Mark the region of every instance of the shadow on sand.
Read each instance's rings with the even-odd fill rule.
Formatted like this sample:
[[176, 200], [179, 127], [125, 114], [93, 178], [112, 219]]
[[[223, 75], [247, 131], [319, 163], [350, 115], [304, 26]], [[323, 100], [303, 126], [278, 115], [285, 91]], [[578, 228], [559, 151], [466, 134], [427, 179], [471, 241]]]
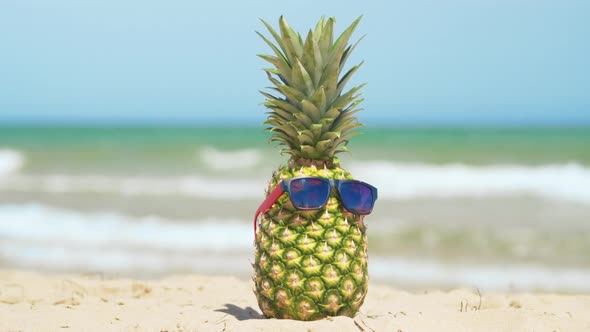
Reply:
[[244, 308], [228, 303], [229, 304], [225, 304], [225, 308], [218, 309], [214, 311], [230, 314], [240, 321], [252, 319], [265, 319], [265, 317], [252, 307], [248, 307]]

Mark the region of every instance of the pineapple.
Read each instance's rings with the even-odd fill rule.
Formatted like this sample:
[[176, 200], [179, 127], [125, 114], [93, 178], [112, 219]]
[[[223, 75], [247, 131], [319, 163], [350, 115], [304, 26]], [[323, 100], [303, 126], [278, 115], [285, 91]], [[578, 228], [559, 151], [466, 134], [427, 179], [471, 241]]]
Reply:
[[[345, 85], [363, 62], [343, 72], [346, 61], [358, 43], [348, 44], [349, 39], [360, 21], [361, 17], [354, 21], [337, 39], [333, 41], [334, 18], [320, 19], [314, 30], [309, 31], [305, 40], [289, 26], [283, 17], [279, 18], [280, 34], [267, 23], [262, 21], [277, 44], [257, 32], [273, 51], [274, 55], [258, 55], [271, 64], [272, 68], [264, 69], [273, 85], [271, 93], [261, 92], [266, 98], [265, 106], [269, 109], [267, 122], [272, 140], [282, 146], [281, 153], [290, 155], [288, 165], [280, 168], [273, 175], [267, 189], [267, 195], [284, 179], [305, 176], [313, 176], [337, 179], [352, 179], [352, 175], [340, 166], [336, 154], [347, 151], [348, 139], [356, 134], [355, 129], [361, 126], [354, 116], [363, 100], [359, 91], [365, 84], [344, 91]], [[255, 235], [254, 290], [259, 306], [267, 318], [315, 320], [330, 316], [354, 316], [366, 297], [368, 287], [366, 227], [362, 217], [351, 213], [344, 208], [334, 189], [325, 207], [319, 210], [298, 210], [294, 208], [286, 192], [258, 221], [258, 230]]]

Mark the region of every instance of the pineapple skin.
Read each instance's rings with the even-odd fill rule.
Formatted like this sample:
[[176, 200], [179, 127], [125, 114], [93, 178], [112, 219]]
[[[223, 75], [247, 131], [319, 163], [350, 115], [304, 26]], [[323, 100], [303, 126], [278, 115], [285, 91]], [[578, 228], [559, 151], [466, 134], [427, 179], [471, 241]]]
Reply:
[[[354, 316], [364, 302], [368, 289], [368, 263], [366, 229], [361, 216], [354, 215], [343, 207], [334, 189], [326, 205], [323, 209], [302, 211], [294, 208], [286, 192], [261, 219], [255, 239], [254, 290], [260, 308], [267, 318], [307, 320], [316, 320], [331, 316]], [[352, 175], [347, 171], [339, 167], [319, 169], [312, 165], [299, 168], [282, 167], [273, 176], [269, 184], [267, 193], [271, 191], [284, 179], [306, 176], [313, 176], [337, 179], [353, 179]]]

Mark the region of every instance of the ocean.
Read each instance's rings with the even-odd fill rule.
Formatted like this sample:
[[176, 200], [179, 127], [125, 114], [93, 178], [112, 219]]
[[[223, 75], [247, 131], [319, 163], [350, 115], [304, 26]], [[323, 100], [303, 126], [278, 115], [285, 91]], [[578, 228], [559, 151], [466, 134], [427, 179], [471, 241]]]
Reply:
[[[228, 274], [249, 278], [253, 256], [252, 217], [264, 197], [264, 189], [274, 169], [287, 162], [262, 128], [0, 128], [0, 267], [146, 277], [183, 273]], [[340, 155], [341, 164], [358, 179], [372, 184], [380, 190], [374, 213], [366, 218], [369, 237], [369, 263], [371, 280], [410, 287], [475, 287], [486, 290], [519, 290], [590, 291], [590, 129], [537, 129], [367, 128], [349, 144], [350, 154]]]

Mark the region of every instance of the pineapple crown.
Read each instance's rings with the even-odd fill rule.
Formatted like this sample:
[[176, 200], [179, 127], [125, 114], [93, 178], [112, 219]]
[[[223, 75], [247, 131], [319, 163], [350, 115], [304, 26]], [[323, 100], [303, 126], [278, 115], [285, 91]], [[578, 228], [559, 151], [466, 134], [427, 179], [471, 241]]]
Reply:
[[269, 125], [268, 129], [272, 134], [270, 141], [275, 142], [282, 146], [281, 153], [290, 155], [292, 161], [300, 161], [304, 162], [317, 161], [331, 164], [336, 154], [347, 151], [348, 138], [360, 133], [353, 130], [362, 126], [354, 115], [363, 108], [358, 107], [363, 100], [360, 90], [365, 84], [358, 85], [344, 92], [346, 84], [363, 62], [352, 67], [341, 76], [347, 60], [362, 38], [352, 45], [347, 43], [362, 17], [357, 18], [334, 42], [334, 18], [321, 18], [314, 29], [309, 31], [305, 40], [289, 26], [282, 15], [279, 20], [280, 35], [267, 22], [261, 20], [275, 40], [276, 44], [259, 32], [256, 33], [273, 49], [274, 55], [257, 55], [274, 66], [264, 70], [273, 86], [269, 87], [271, 93], [259, 91], [267, 98], [263, 105], [269, 109], [268, 117], [264, 124]]

